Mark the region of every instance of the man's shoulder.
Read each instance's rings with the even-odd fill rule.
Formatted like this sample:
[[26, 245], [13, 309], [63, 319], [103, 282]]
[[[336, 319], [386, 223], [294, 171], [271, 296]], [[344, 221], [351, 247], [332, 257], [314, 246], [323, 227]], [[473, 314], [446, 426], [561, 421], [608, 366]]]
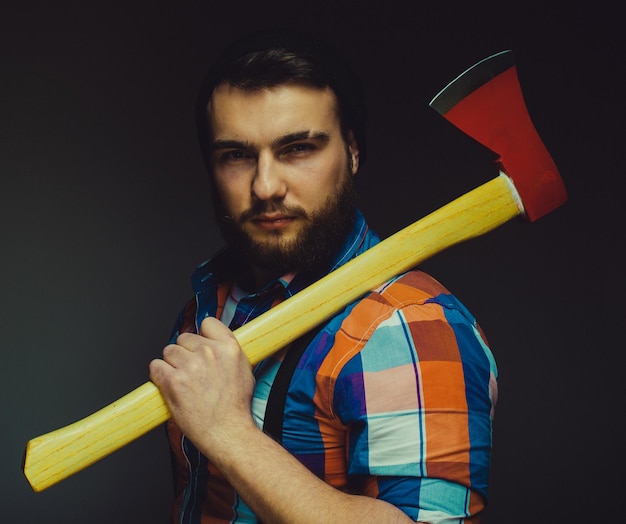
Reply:
[[[475, 320], [472, 314], [451, 292], [432, 276], [420, 270], [414, 269], [392, 279], [366, 295], [354, 304], [345, 315], [341, 325], [342, 330], [361, 339], [366, 339], [370, 336], [382, 325], [389, 325], [388, 321], [393, 317], [402, 318], [406, 321], [417, 322], [424, 319], [431, 319], [435, 316], [442, 318], [446, 318], [444, 311], [455, 312], [455, 316], [467, 323], [474, 324]], [[399, 312], [403, 313], [398, 317]]]
[[449, 296], [450, 292], [438, 281], [430, 275], [418, 269], [415, 269], [402, 274], [387, 282], [375, 290], [368, 298], [373, 299], [375, 295], [379, 295], [382, 299], [396, 305], [403, 302], [421, 303], [434, 300], [442, 296]]
[[421, 270], [411, 270], [396, 277], [370, 292], [349, 307], [341, 317], [341, 330], [361, 340], [365, 340], [383, 323], [398, 311], [416, 306], [432, 304], [438, 307], [449, 300], [450, 294], [446, 288], [431, 276]]

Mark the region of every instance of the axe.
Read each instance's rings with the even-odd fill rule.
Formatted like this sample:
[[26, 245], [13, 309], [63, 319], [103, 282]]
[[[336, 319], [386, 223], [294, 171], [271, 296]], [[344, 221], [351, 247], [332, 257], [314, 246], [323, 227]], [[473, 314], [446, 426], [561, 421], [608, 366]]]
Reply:
[[[511, 51], [503, 51], [479, 62], [467, 70], [448, 85], [430, 102], [431, 106], [453, 124], [498, 155], [499, 176], [471, 191], [386, 239], [361, 255], [237, 330], [235, 335], [252, 364], [256, 364], [335, 314], [348, 304], [397, 275], [406, 271], [446, 248], [488, 232], [517, 216], [523, 216], [531, 223], [564, 203], [567, 195], [557, 168], [533, 126], [525, 105]], [[135, 390], [91, 415], [70, 425], [30, 440], [25, 449], [23, 471], [33, 490], [41, 491], [85, 468], [165, 422], [171, 416], [164, 401], [154, 383], [147, 382]]]

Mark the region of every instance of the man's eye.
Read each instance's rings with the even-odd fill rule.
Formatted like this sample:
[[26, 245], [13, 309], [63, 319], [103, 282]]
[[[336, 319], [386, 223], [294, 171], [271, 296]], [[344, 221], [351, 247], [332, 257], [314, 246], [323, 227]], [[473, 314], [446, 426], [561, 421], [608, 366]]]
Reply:
[[224, 152], [220, 155], [219, 159], [224, 162], [234, 162], [244, 160], [250, 158], [249, 154], [244, 151], [238, 150], [228, 151]]
[[307, 153], [314, 150], [315, 146], [309, 143], [297, 143], [289, 146], [286, 151], [287, 154], [300, 154]]

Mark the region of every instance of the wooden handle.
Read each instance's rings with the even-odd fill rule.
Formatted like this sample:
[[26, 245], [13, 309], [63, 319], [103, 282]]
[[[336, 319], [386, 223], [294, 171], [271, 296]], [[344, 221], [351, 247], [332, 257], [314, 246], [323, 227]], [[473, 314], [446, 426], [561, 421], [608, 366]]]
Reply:
[[[351, 302], [395, 276], [408, 270], [435, 254], [458, 243], [483, 234], [523, 213], [514, 187], [506, 175], [502, 174], [400, 231], [272, 309], [236, 330], [235, 335], [252, 364], [256, 364], [330, 317]], [[33, 439], [27, 443], [24, 461], [24, 473], [34, 491], [41, 491], [83, 469], [146, 433], [167, 420], [170, 414], [155, 384], [148, 382], [122, 398], [86, 418], [52, 432]]]

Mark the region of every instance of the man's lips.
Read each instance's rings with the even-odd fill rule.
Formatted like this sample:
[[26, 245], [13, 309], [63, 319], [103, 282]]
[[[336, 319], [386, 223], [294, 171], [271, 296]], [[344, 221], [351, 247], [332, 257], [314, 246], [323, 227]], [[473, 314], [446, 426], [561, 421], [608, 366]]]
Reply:
[[282, 229], [290, 225], [296, 218], [295, 216], [282, 214], [263, 214], [265, 215], [260, 215], [253, 218], [250, 220], [258, 227], [268, 230], [275, 230]]

